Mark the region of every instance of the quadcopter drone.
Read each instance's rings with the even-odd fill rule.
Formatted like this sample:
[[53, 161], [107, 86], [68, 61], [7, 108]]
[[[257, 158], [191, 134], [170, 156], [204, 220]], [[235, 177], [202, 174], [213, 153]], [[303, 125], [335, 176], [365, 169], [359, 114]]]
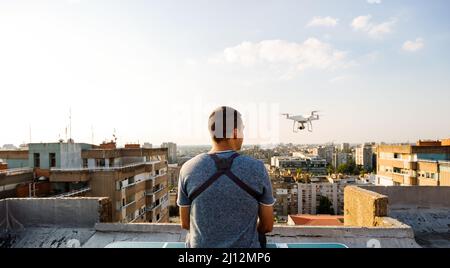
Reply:
[[311, 115], [305, 115], [307, 116], [302, 115], [292, 116], [289, 114], [283, 114], [281, 115], [286, 116], [286, 119], [293, 120], [293, 132], [298, 134], [299, 130], [303, 130], [307, 129], [310, 132], [314, 131], [313, 130], [312, 121], [317, 120], [319, 120], [319, 116], [318, 111], [313, 111], [312, 110]]

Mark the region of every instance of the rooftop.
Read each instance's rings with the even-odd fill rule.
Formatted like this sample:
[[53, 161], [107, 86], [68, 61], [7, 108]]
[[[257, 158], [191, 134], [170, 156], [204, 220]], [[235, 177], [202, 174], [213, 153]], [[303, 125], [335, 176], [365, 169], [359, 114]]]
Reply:
[[289, 215], [288, 224], [291, 225], [315, 226], [343, 226], [344, 224], [344, 217], [342, 216], [330, 215], [311, 215], [303, 214], [301, 215]]
[[[449, 229], [450, 219], [450, 187], [405, 187], [347, 186], [345, 190], [345, 225], [323, 226], [295, 226], [277, 225], [268, 236], [268, 243], [337, 243], [352, 247], [365, 247], [379, 243], [380, 247], [450, 247]], [[0, 247], [32, 248], [39, 247], [66, 247], [77, 246], [89, 248], [104, 248], [116, 242], [174, 242], [184, 242], [186, 233], [178, 224], [131, 224], [111, 223], [110, 217], [111, 203], [108, 198], [26, 198], [22, 199], [0, 199], [0, 232]], [[309, 219], [322, 219], [330, 216], [308, 216]]]

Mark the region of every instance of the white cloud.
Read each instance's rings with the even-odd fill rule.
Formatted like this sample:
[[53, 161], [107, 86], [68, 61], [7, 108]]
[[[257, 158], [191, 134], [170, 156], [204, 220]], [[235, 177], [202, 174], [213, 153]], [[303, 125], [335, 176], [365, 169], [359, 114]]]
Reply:
[[360, 31], [365, 32], [372, 38], [378, 39], [383, 37], [383, 36], [392, 32], [393, 30], [393, 26], [397, 23], [397, 19], [393, 18], [388, 21], [377, 24], [377, 23], [371, 23], [372, 17], [371, 15], [367, 15], [365, 16], [359, 16], [352, 20], [351, 27], [356, 31]]
[[406, 41], [403, 45], [402, 49], [405, 51], [411, 52], [415, 52], [420, 50], [424, 48], [425, 44], [423, 39], [422, 38], [418, 38], [414, 41]]
[[259, 65], [263, 65], [269, 68], [274, 67], [281, 68], [287, 71], [283, 77], [292, 78], [293, 74], [308, 69], [333, 70], [339, 68], [344, 68], [350, 65], [346, 60], [346, 52], [341, 51], [334, 48], [329, 44], [322, 42], [315, 38], [310, 38], [302, 43], [296, 43], [283, 40], [265, 40], [257, 43], [249, 42], [244, 42], [236, 46], [227, 48], [218, 56], [209, 60], [210, 63], [223, 63], [238, 64], [249, 67]]
[[315, 17], [308, 23], [307, 27], [321, 26], [326, 27], [335, 27], [338, 23], [338, 19], [327, 16], [328, 17]]
[[382, 0], [368, 0], [366, 1], [370, 4], [381, 4], [382, 2]]
[[356, 30], [367, 30], [369, 26], [369, 23], [371, 19], [371, 15], [366, 15], [368, 16], [360, 16], [355, 18], [352, 22], [351, 26]]

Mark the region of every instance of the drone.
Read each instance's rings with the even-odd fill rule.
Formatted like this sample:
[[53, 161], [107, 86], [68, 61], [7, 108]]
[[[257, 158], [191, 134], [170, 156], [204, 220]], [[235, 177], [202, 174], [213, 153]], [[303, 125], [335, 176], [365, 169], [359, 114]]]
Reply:
[[281, 115], [286, 116], [286, 119], [293, 120], [293, 131], [294, 133], [298, 133], [299, 131], [307, 129], [310, 132], [314, 131], [313, 130], [312, 121], [317, 120], [319, 120], [319, 116], [318, 111], [312, 111], [310, 115], [302, 115], [292, 116], [289, 114], [283, 114]]

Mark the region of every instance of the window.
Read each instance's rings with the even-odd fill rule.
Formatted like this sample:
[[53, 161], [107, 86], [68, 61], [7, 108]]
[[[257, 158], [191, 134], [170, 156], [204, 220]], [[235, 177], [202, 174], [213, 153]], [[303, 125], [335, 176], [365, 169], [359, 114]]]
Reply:
[[114, 165], [114, 158], [110, 158], [109, 161], [109, 167], [113, 167]]
[[83, 162], [83, 168], [88, 168], [88, 159], [85, 159], [84, 157]]
[[34, 162], [34, 166], [35, 168], [39, 168], [40, 166], [40, 154], [38, 153], [34, 153], [33, 156]]
[[156, 219], [158, 222], [160, 218], [160, 214], [157, 214]]
[[96, 167], [105, 167], [105, 159], [101, 158], [103, 159], [96, 159]]
[[54, 153], [50, 153], [49, 156], [49, 164], [50, 168], [55, 167], [56, 167], [56, 154]]

